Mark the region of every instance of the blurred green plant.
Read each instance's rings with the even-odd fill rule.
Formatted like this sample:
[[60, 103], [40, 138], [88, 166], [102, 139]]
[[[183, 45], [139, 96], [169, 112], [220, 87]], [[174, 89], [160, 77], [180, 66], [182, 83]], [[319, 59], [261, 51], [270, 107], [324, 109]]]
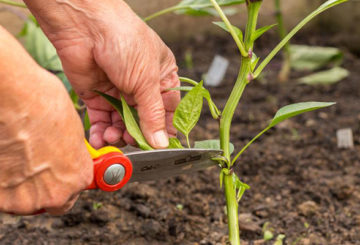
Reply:
[[[349, 72], [343, 68], [339, 68], [343, 60], [343, 54], [339, 49], [332, 47], [325, 47], [301, 45], [291, 45], [289, 42], [285, 44], [283, 51], [283, 62], [279, 77], [280, 82], [288, 81], [292, 69], [299, 71], [308, 71], [314, 72], [320, 69], [326, 68], [330, 66], [334, 66], [333, 68], [314, 73], [308, 76], [297, 79], [302, 83], [310, 85], [331, 84], [341, 81], [349, 75]], [[280, 39], [283, 39], [287, 34], [287, 30], [285, 25], [281, 7], [281, 0], [274, 0], [275, 8], [275, 13], [278, 26], [278, 31]]]

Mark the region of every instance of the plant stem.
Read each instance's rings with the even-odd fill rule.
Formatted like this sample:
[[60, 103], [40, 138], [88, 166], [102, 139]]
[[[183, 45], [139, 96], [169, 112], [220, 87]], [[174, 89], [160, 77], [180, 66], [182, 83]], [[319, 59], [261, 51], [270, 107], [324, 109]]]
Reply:
[[225, 174], [224, 175], [224, 182], [225, 194], [227, 206], [228, 225], [229, 231], [229, 238], [231, 245], [240, 245], [240, 235], [239, 231], [238, 214], [238, 203], [236, 197], [236, 189], [233, 182], [233, 176], [231, 176], [235, 173], [230, 173], [229, 175]]
[[243, 57], [247, 57], [248, 56], [248, 52], [246, 52], [244, 45], [242, 41], [236, 33], [230, 22], [227, 17], [224, 13], [219, 5], [216, 1], [217, 0], [210, 0], [214, 7], [225, 24], [233, 38], [238, 47], [240, 52]]
[[[287, 42], [284, 47], [283, 54], [283, 61], [282, 68], [279, 74], [279, 78], [281, 82], [284, 82], [288, 80], [291, 67], [290, 52], [290, 42]], [[278, 25], [278, 32], [281, 40], [285, 38], [287, 34], [287, 32], [286, 28], [284, 24], [283, 16], [281, 6], [281, 0], [275, 0], [275, 9], [276, 13], [275, 13]]]
[[[191, 9], [199, 9], [210, 8], [214, 6], [210, 3], [205, 3], [207, 4], [198, 4], [180, 5], [175, 5], [165, 9], [159, 11], [144, 18], [142, 19], [146, 22], [165, 14], [166, 14], [180, 10]], [[229, 4], [223, 3], [219, 3], [220, 6], [225, 6]]]
[[310, 14], [305, 18], [294, 28], [288, 33], [284, 39], [280, 41], [280, 42], [259, 65], [254, 73], [254, 78], [257, 78], [268, 64], [283, 47], [288, 43], [291, 38], [309, 22], [318, 15], [327, 10], [337, 5], [349, 1], [347, 0], [339, 0], [337, 1], [328, 1], [326, 2], [317, 9]]
[[[245, 36], [245, 45], [248, 55], [241, 58], [241, 65], [238, 77], [234, 87], [226, 104], [220, 121], [220, 144], [223, 151], [223, 155], [229, 163], [230, 159], [230, 149], [229, 145], [230, 139], [230, 129], [233, 116], [245, 88], [249, 82], [249, 78], [251, 74], [251, 59], [254, 42], [252, 37], [256, 31], [257, 19], [259, 11], [262, 1], [256, 1], [252, 2], [248, 2], [247, 6], [248, 10], [248, 19]], [[227, 207], [227, 212], [229, 232], [229, 240], [232, 245], [240, 245], [240, 240], [238, 218], [238, 204], [236, 196], [236, 189], [234, 185], [232, 175], [236, 173], [230, 171], [230, 175], [224, 175], [224, 184]], [[231, 169], [232, 164], [228, 164], [228, 169]]]
[[9, 0], [0, 0], [0, 4], [1, 3], [9, 5], [23, 8], [27, 8], [27, 7], [26, 5], [22, 3], [16, 2]]
[[270, 126], [268, 126], [251, 140], [242, 148], [238, 154], [234, 157], [232, 161], [232, 165], [234, 165], [234, 164], [238, 158], [251, 144], [267, 131], [272, 127]]
[[180, 6], [176, 5], [159, 11], [153, 14], [142, 19], [146, 22], [151, 20], [162, 15], [173, 12], [178, 10], [185, 9], [188, 7], [186, 6]]

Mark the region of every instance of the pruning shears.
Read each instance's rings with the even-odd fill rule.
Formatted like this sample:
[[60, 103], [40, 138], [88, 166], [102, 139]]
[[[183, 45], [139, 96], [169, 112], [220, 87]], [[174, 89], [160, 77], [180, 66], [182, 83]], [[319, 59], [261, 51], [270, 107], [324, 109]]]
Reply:
[[[120, 149], [112, 146], [107, 146], [98, 150], [94, 149], [85, 139], [85, 143], [94, 163], [94, 177], [92, 182], [87, 189], [100, 189], [107, 192], [112, 192], [120, 189], [130, 182], [141, 182], [162, 179], [183, 174], [187, 174], [219, 164], [212, 159], [222, 154], [222, 150], [200, 149], [168, 149], [145, 151], [137, 151], [124, 154]], [[44, 213], [46, 210], [40, 210], [33, 215]]]
[[124, 154], [120, 149], [112, 146], [106, 146], [96, 151], [86, 140], [85, 142], [88, 150], [94, 162], [94, 178], [92, 183], [87, 189], [100, 189], [109, 192], [116, 191], [120, 189], [129, 182], [141, 182], [162, 179], [173, 176], [190, 173], [210, 167], [219, 164], [212, 159], [222, 154], [222, 150], [202, 149], [168, 149], [145, 151], [137, 151]]

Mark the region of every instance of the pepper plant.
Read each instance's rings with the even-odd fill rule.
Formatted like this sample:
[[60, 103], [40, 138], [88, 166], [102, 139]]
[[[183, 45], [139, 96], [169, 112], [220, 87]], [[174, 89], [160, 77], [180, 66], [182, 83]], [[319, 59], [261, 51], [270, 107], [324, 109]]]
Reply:
[[[230, 244], [235, 245], [240, 244], [240, 237], [238, 219], [238, 204], [244, 192], [249, 186], [242, 182], [233, 170], [235, 165], [239, 163], [238, 159], [250, 145], [267, 131], [281, 122], [287, 119], [306, 112], [320, 109], [335, 104], [331, 102], [302, 102], [286, 106], [278, 110], [274, 117], [270, 122], [268, 126], [247, 143], [239, 152], [232, 157], [233, 146], [230, 142], [230, 133], [233, 116], [238, 104], [245, 89], [249, 84], [261, 74], [264, 69], [275, 56], [301, 28], [318, 15], [330, 8], [347, 1], [348, 0], [328, 0], [313, 12], [301, 21], [293, 30], [289, 32], [271, 52], [260, 63], [260, 58], [255, 55], [254, 50], [254, 45], [256, 40], [267, 31], [275, 25], [273, 25], [257, 28], [257, 21], [262, 0], [246, 0], [246, 5], [248, 16], [245, 33], [239, 28], [232, 25], [219, 4], [222, 1], [210, 0], [208, 1], [217, 12], [222, 21], [213, 23], [230, 33], [236, 44], [239, 50], [241, 62], [237, 79], [230, 95], [222, 111], [220, 111], [211, 98], [209, 91], [204, 87], [202, 81], [198, 82], [188, 78], [180, 78], [181, 81], [190, 85], [171, 89], [178, 90], [187, 92], [176, 109], [173, 120], [173, 125], [185, 136], [188, 147], [192, 147], [188, 135], [199, 120], [203, 104], [203, 99], [207, 100], [212, 117], [219, 122], [219, 131], [220, 139], [216, 140], [209, 140], [201, 142], [195, 142], [194, 147], [222, 149], [223, 155], [213, 159], [219, 162], [220, 170], [220, 186], [224, 187], [227, 212]], [[150, 148], [148, 144], [144, 144], [144, 139], [139, 128], [136, 124], [136, 120], [132, 119], [127, 122], [127, 118], [131, 117], [136, 118], [136, 113], [128, 109], [125, 101], [122, 97], [121, 102], [107, 95], [102, 94], [118, 111], [124, 120], [127, 128], [130, 128], [129, 132], [138, 143], [140, 147], [146, 150]], [[180, 141], [173, 137], [170, 141], [170, 148], [182, 148]], [[210, 8], [207, 4], [206, 8]]]
[[[187, 147], [192, 147], [189, 136], [191, 131], [199, 120], [203, 104], [203, 100], [206, 99], [213, 119], [218, 121], [220, 139], [215, 139], [196, 142], [193, 147], [204, 148], [221, 149], [223, 154], [213, 159], [218, 162], [220, 169], [220, 186], [224, 188], [226, 203], [229, 233], [229, 244], [234, 245], [240, 245], [240, 236], [238, 220], [238, 204], [245, 191], [249, 186], [242, 182], [234, 171], [234, 167], [239, 163], [239, 158], [252, 143], [270, 129], [285, 120], [305, 112], [316, 110], [333, 105], [333, 102], [304, 102], [288, 105], [279, 109], [266, 128], [259, 133], [244, 146], [232, 157], [234, 147], [230, 142], [230, 133], [233, 116], [245, 89], [255, 79], [259, 76], [269, 63], [299, 30], [315, 17], [330, 8], [347, 1], [348, 0], [328, 0], [305, 18], [291, 31], [285, 35], [278, 45], [260, 62], [254, 51], [254, 45], [257, 39], [274, 26], [273, 25], [257, 28], [257, 21], [263, 0], [246, 0], [241, 1], [229, 0], [184, 0], [179, 3], [184, 4], [158, 13], [147, 19], [156, 17], [164, 13], [181, 10], [190, 13], [194, 11], [212, 13], [214, 9], [222, 21], [213, 23], [230, 33], [239, 50], [241, 63], [235, 84], [222, 111], [214, 103], [209, 92], [203, 85], [203, 81], [197, 82], [188, 78], [179, 78], [182, 82], [191, 85], [171, 89], [187, 92], [179, 104], [174, 114], [173, 125], [186, 137]], [[124, 122], [129, 133], [143, 150], [152, 150], [151, 146], [147, 142], [140, 129], [136, 111], [128, 105], [123, 97], [117, 98], [98, 92], [117, 110]], [[239, 28], [232, 25], [221, 7], [236, 4], [245, 2], [248, 15], [245, 32]], [[183, 148], [181, 142], [176, 138], [171, 138], [169, 148]], [[0, 0], [0, 2], [11, 2], [8, 0]]]

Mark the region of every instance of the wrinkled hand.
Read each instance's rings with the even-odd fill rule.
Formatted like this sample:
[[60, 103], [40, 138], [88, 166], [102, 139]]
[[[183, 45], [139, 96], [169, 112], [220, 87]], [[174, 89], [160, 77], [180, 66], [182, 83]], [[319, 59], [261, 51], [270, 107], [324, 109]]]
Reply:
[[[137, 108], [140, 120], [140, 126], [147, 141], [155, 148], [164, 148], [168, 146], [168, 135], [172, 136], [176, 135], [176, 130], [172, 125], [172, 117], [180, 98], [179, 92], [173, 91], [166, 91], [167, 88], [179, 86], [176, 63], [173, 54], [152, 29], [147, 26], [123, 1], [117, 0], [95, 1], [90, 2], [85, 5], [80, 1], [72, 0], [58, 0], [58, 12], [60, 7], [66, 10], [62, 18], [68, 22], [63, 25], [57, 26], [59, 20], [49, 21], [50, 16], [46, 21], [39, 17], [46, 16], [46, 7], [43, 11], [31, 10], [38, 17], [39, 23], [56, 48], [63, 64], [64, 70], [74, 89], [87, 105], [90, 121], [92, 125], [90, 132], [90, 143], [96, 148], [102, 147], [105, 143], [114, 144], [135, 143], [126, 130], [117, 112], [102, 98], [92, 91], [97, 90], [119, 98], [121, 93], [129, 104]], [[35, 9], [28, 0], [30, 9]], [[53, 22], [57, 23], [49, 26]]]
[[71, 208], [77, 198], [78, 193], [89, 185], [93, 178], [93, 163], [84, 143], [83, 127], [64, 86], [56, 77], [38, 66], [15, 39], [0, 26], [0, 76], [1, 80], [0, 87], [0, 212], [9, 212], [19, 214], [31, 214], [38, 210], [43, 209], [52, 214], [62, 214]]

